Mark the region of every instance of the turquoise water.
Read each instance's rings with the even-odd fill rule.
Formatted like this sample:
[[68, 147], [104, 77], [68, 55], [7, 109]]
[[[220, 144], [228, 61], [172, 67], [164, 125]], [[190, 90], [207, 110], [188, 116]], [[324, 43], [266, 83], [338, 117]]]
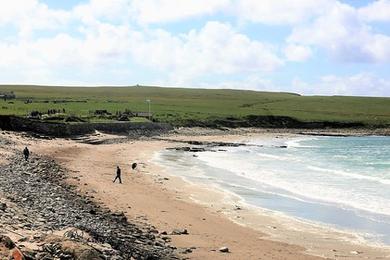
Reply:
[[[194, 182], [206, 183], [218, 186], [241, 197], [243, 201], [251, 205], [283, 213], [293, 217], [359, 233], [370, 241], [390, 244], [390, 137], [303, 137], [286, 140], [281, 139], [259, 140], [253, 140], [249, 142], [255, 146], [248, 146], [227, 148], [227, 152], [212, 152], [194, 153], [174, 151], [164, 151], [159, 158], [160, 162], [164, 164], [174, 173]], [[279, 148], [285, 144], [288, 148]]]

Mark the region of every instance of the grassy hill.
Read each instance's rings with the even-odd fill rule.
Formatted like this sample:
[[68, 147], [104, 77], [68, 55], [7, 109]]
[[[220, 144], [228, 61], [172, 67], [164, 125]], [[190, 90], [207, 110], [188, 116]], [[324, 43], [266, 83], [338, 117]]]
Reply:
[[[113, 113], [127, 109], [133, 111], [148, 111], [148, 105], [145, 99], [150, 99], [154, 118], [161, 122], [169, 122], [180, 126], [191, 121], [205, 122], [217, 119], [240, 119], [249, 115], [266, 116], [284, 116], [307, 122], [316, 122], [321, 121], [362, 123], [368, 125], [390, 125], [390, 98], [360, 97], [332, 96], [302, 96], [290, 93], [261, 92], [238, 90], [217, 90], [174, 88], [148, 87], [143, 86], [127, 87], [68, 87], [26, 86], [18, 85], [12, 86], [0, 85], [0, 92], [6, 92], [13, 91], [16, 95], [16, 100], [0, 100], [0, 115], [24, 115], [33, 110], [44, 112], [50, 109], [65, 109], [67, 114], [78, 116], [90, 120], [99, 120], [92, 115], [95, 109], [104, 109]], [[24, 104], [29, 98], [33, 103]]]

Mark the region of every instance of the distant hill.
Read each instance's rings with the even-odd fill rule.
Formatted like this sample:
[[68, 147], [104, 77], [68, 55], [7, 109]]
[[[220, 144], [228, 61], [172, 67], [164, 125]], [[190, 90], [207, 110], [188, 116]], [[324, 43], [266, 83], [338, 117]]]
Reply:
[[148, 111], [147, 99], [151, 100], [151, 108], [154, 120], [171, 123], [175, 125], [218, 125], [247, 126], [249, 120], [260, 122], [264, 118], [271, 121], [276, 118], [283, 117], [294, 120], [301, 122], [328, 122], [362, 124], [368, 126], [390, 126], [390, 98], [380, 97], [317, 96], [303, 96], [293, 93], [264, 92], [241, 90], [222, 90], [136, 86], [128, 87], [60, 87], [46, 86], [0, 85], [0, 92], [14, 92], [17, 98], [13, 100], [0, 100], [0, 114], [7, 115], [25, 115], [31, 111], [40, 111], [44, 112], [50, 109], [65, 109], [66, 113], [85, 118], [92, 118], [93, 110], [106, 110], [113, 114], [119, 111]]

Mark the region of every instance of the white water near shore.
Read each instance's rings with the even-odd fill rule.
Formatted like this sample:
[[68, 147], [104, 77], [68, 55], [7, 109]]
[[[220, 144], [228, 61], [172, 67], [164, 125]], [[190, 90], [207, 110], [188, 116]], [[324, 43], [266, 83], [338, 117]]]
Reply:
[[167, 167], [172, 174], [182, 177], [191, 182], [215, 186], [232, 194], [240, 197], [242, 201], [252, 206], [266, 209], [281, 213], [305, 221], [312, 222], [350, 232], [357, 232], [370, 242], [389, 245], [390, 241], [390, 137], [303, 137], [288, 139], [279, 138], [261, 139], [253, 139], [248, 142], [253, 146], [221, 148], [226, 151], [194, 153], [178, 151], [164, 151], [159, 154], [157, 159], [159, 163]]

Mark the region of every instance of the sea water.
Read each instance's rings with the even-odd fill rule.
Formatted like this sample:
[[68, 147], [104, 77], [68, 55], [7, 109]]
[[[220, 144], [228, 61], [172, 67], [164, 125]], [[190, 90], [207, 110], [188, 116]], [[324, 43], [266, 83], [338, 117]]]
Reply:
[[292, 217], [358, 233], [372, 242], [390, 245], [390, 137], [372, 137], [304, 137], [300, 138], [251, 140], [248, 146], [222, 148], [223, 151], [213, 151], [195, 153], [169, 150], [159, 154], [158, 160], [174, 174], [196, 183], [216, 185], [221, 189], [239, 196], [246, 204], [282, 213]]

